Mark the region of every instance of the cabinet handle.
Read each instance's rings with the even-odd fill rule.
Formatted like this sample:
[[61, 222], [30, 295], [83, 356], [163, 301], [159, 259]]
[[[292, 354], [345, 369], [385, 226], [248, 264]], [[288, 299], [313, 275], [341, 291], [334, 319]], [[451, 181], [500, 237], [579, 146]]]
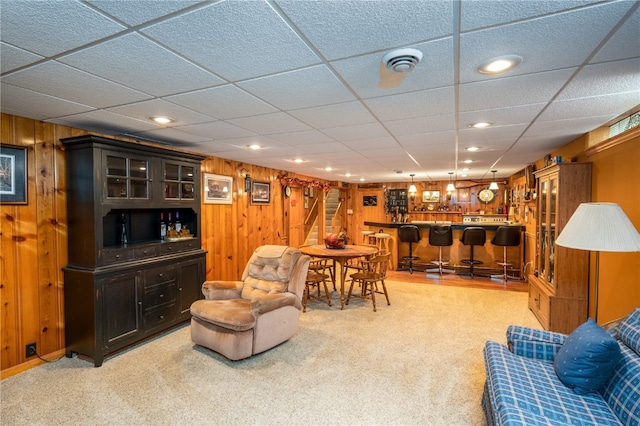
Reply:
[[178, 288], [179, 291], [183, 291], [182, 290], [181, 286], [180, 288]]
[[159, 318], [160, 319], [164, 319], [164, 315], [160, 315]]
[[162, 298], [164, 297], [164, 294], [160, 294], [159, 297]]
[[120, 255], [116, 255], [115, 258], [118, 259], [120, 258]]
[[138, 304], [139, 305], [141, 306], [142, 305], [142, 301], [139, 301]]
[[143, 253], [144, 254], [146, 255], [147, 254], [147, 250], [144, 250]]
[[163, 273], [159, 273], [158, 276], [159, 277], [163, 277]]

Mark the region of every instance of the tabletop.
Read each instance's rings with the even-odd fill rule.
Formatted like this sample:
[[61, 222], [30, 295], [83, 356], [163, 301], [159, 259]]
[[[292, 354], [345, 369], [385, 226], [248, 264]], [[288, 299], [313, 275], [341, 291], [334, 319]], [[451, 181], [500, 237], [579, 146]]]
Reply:
[[347, 245], [342, 249], [329, 249], [324, 245], [311, 245], [309, 246], [303, 246], [299, 248], [301, 252], [308, 255], [318, 257], [323, 257], [336, 259], [345, 258], [349, 258], [372, 255], [378, 252], [378, 248], [374, 246], [364, 245]]

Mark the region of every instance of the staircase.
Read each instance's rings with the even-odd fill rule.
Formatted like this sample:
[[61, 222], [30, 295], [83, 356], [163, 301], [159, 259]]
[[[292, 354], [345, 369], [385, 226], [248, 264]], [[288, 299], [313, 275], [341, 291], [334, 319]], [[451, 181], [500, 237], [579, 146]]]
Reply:
[[[326, 222], [325, 223], [325, 229], [326, 233], [338, 233], [341, 229], [333, 229], [332, 222], [334, 216], [340, 204], [339, 197], [339, 189], [332, 189], [327, 196], [325, 204], [326, 208], [325, 215]], [[312, 245], [319, 244], [318, 231], [318, 224], [317, 218], [305, 240], [305, 245]]]

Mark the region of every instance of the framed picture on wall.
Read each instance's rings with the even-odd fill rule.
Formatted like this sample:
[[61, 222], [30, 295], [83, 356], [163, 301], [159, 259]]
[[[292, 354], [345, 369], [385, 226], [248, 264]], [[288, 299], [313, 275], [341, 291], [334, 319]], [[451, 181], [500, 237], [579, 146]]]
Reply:
[[373, 195], [374, 196], [364, 195], [363, 198], [363, 206], [377, 206], [377, 196]]
[[309, 196], [310, 198], [314, 198], [315, 193], [315, 189], [314, 187], [310, 187], [309, 190]]
[[440, 196], [440, 191], [423, 191], [422, 196], [422, 202], [439, 202]]
[[205, 204], [232, 204], [232, 184], [233, 178], [229, 176], [225, 176], [206, 173], [203, 173], [204, 181], [203, 189], [204, 193], [203, 198]]
[[259, 205], [268, 204], [270, 203], [270, 182], [254, 181], [252, 183], [251, 199], [251, 203]]
[[27, 204], [27, 155], [26, 148], [2, 145], [0, 148], [0, 202], [4, 204]]

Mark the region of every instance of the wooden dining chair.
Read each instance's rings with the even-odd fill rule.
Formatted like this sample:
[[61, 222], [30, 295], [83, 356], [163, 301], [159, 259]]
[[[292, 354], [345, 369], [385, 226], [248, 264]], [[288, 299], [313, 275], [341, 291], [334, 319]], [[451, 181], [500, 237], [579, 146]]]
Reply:
[[316, 257], [312, 257], [309, 266], [309, 270], [321, 274], [328, 274], [331, 279], [335, 292], [337, 289], [336, 284], [336, 280], [334, 276], [334, 271], [333, 260], [322, 258]]
[[385, 254], [377, 255], [370, 259], [361, 262], [362, 270], [351, 275], [351, 284], [348, 293], [346, 303], [348, 305], [353, 289], [354, 283], [358, 282], [362, 285], [361, 297], [371, 296], [374, 312], [377, 312], [375, 296], [375, 293], [384, 294], [388, 305], [390, 305], [387, 289], [385, 284], [386, 274], [389, 264], [390, 252]]

